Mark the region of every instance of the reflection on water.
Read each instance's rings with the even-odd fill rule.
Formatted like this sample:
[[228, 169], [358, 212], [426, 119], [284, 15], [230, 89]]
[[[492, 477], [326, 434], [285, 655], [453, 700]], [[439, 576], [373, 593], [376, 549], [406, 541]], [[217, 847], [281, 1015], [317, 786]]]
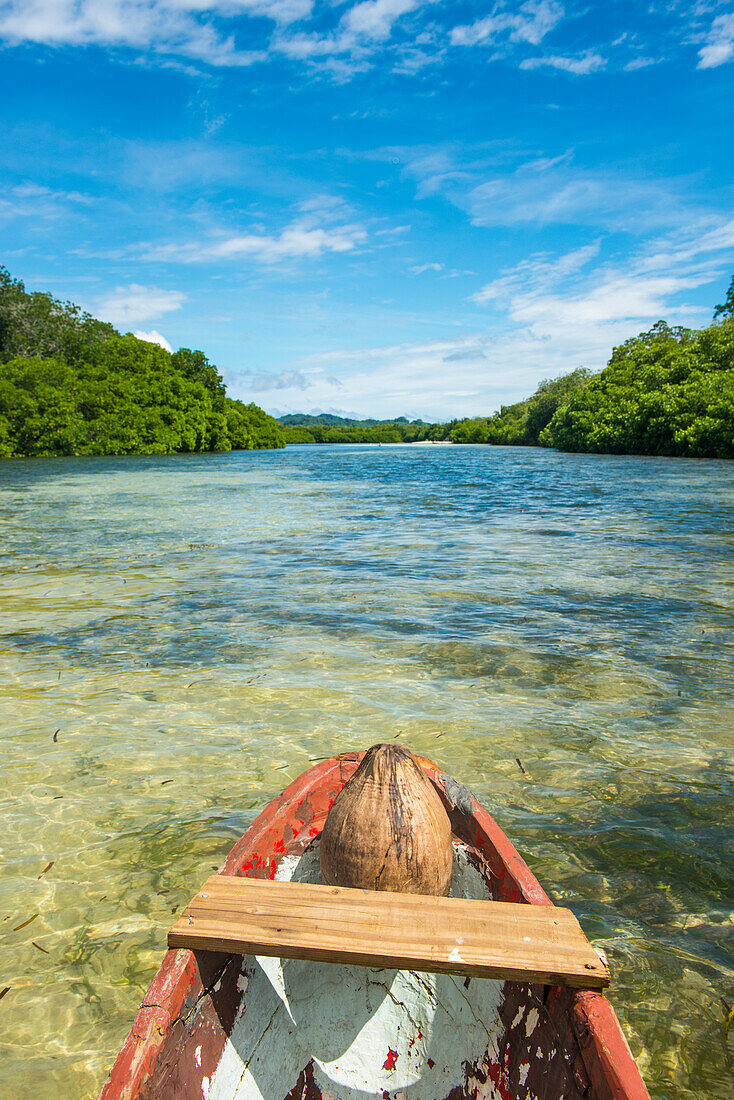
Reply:
[[721, 1026], [734, 999], [734, 885], [732, 747], [734, 740], [734, 483], [730, 463], [557, 454], [501, 448], [301, 448], [279, 453], [0, 462], [0, 630], [3, 858], [0, 867], [0, 990], [0, 1079], [3, 1094], [36, 1099], [95, 1096], [163, 951], [170, 920], [268, 800], [314, 760], [395, 735], [475, 788], [556, 899], [574, 907], [590, 937], [609, 952], [614, 978], [612, 997], [654, 1098], [731, 1097], [734, 1033], [726, 1050]]

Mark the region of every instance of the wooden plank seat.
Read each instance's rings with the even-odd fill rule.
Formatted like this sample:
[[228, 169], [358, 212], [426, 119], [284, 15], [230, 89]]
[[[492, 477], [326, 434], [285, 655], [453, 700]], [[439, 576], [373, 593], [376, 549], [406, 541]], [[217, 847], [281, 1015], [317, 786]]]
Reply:
[[558, 907], [361, 890], [310, 884], [263, 880], [234, 876], [217, 875], [210, 877], [169, 931], [168, 947], [309, 960], [333, 963], [448, 973], [600, 990], [610, 983], [609, 969], [589, 943], [572, 911]]

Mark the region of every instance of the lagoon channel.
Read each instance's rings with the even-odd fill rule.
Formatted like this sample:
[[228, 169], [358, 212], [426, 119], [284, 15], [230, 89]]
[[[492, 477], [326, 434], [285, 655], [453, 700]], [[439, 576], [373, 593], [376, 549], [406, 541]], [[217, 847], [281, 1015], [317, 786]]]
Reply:
[[162, 956], [171, 920], [266, 803], [311, 763], [331, 754], [393, 738], [432, 758], [472, 789], [500, 823], [555, 900], [574, 909], [590, 939], [609, 954], [613, 980], [610, 995], [654, 1099], [731, 1098], [734, 1028], [725, 1036], [724, 1020], [734, 1001], [734, 783], [734, 468], [726, 462], [615, 456], [576, 456], [519, 448], [427, 446], [303, 446], [280, 451], [184, 456], [0, 461], [2, 824], [0, 880], [0, 1038], [0, 1094], [22, 1100], [95, 1097]]

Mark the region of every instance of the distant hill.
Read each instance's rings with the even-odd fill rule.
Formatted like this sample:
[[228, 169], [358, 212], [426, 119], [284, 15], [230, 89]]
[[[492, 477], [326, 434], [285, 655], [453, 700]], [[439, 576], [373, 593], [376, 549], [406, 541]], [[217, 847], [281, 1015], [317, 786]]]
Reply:
[[328, 414], [313, 415], [296, 413], [279, 417], [278, 422], [285, 436], [286, 443], [387, 443], [416, 442], [431, 438], [443, 438], [446, 426], [426, 424], [423, 420], [409, 421], [405, 416], [389, 420], [368, 419], [360, 420]]
[[310, 427], [311, 426], [330, 426], [356, 428], [371, 428], [383, 425], [411, 425], [424, 426], [425, 422], [421, 420], [409, 421], [405, 416], [387, 420], [369, 419], [355, 419], [329, 414], [312, 414], [295, 413], [287, 414], [277, 418], [278, 422], [285, 425]]

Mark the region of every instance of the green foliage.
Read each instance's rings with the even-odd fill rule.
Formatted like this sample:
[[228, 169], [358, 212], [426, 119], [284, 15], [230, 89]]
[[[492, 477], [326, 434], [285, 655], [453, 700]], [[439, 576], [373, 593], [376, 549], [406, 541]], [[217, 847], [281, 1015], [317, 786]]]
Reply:
[[18, 357], [56, 358], [71, 364], [84, 360], [97, 361], [105, 342], [116, 334], [113, 326], [97, 320], [72, 303], [60, 301], [42, 292], [26, 293], [23, 282], [13, 279], [5, 268], [0, 267], [0, 363]]
[[251, 440], [250, 445], [238, 444], [243, 449], [250, 449], [254, 447], [278, 448], [284, 446], [284, 434], [276, 420], [254, 403], [247, 404], [227, 398], [225, 405], [226, 416], [229, 424], [237, 423], [242, 431], [247, 431]]
[[456, 420], [448, 425], [447, 438], [452, 442], [460, 444], [488, 443], [488, 420], [483, 418]]
[[715, 307], [714, 316], [714, 321], [721, 317], [730, 317], [734, 316], [734, 275], [730, 283], [725, 301]]
[[173, 366], [186, 377], [193, 381], [200, 382], [207, 388], [215, 399], [219, 398], [224, 399], [226, 390], [222, 377], [201, 351], [181, 348], [171, 356]]
[[420, 421], [409, 422], [405, 417], [383, 421], [368, 419], [362, 421], [325, 414], [314, 416], [303, 414], [289, 414], [278, 419], [288, 443], [391, 443], [414, 442], [432, 438], [430, 434], [434, 428], [443, 429], [442, 425], [428, 425]]
[[280, 422], [283, 429], [284, 436], [287, 444], [314, 444], [316, 440], [312, 432], [305, 428], [298, 426], [291, 427], [282, 424], [282, 419]]
[[148, 454], [281, 447], [285, 444], [278, 423], [256, 406], [228, 399], [222, 378], [200, 350], [181, 349], [173, 355], [157, 345], [126, 335], [80, 311], [77, 307], [38, 293], [29, 294], [0, 267], [0, 457], [51, 455]]
[[557, 410], [539, 437], [540, 444], [570, 451], [650, 454], [734, 458], [734, 318], [698, 332], [670, 328], [661, 321], [651, 330], [615, 349], [608, 366]]
[[582, 368], [552, 381], [543, 382], [531, 398], [505, 407], [488, 419], [465, 420], [446, 426], [448, 438], [457, 443], [482, 443], [553, 447], [565, 451], [734, 458], [734, 279], [729, 296], [731, 307], [717, 307], [726, 319], [698, 332], [661, 323], [614, 349], [607, 367], [595, 376]]
[[362, 420], [330, 414], [311, 414], [295, 413], [281, 416], [278, 421], [285, 426], [298, 426], [307, 428], [328, 426], [332, 427], [361, 429], [373, 427], [400, 425], [405, 426], [426, 426], [422, 420], [415, 420], [410, 423], [406, 417], [400, 417], [389, 420], [382, 420], [367, 418]]
[[463, 420], [447, 425], [446, 437], [456, 444], [485, 443], [503, 445], [537, 445], [540, 434], [552, 418], [558, 408], [565, 404], [573, 393], [586, 385], [591, 373], [583, 369], [579, 369], [557, 379], [543, 381], [534, 395], [523, 401], [503, 407], [491, 417]]

